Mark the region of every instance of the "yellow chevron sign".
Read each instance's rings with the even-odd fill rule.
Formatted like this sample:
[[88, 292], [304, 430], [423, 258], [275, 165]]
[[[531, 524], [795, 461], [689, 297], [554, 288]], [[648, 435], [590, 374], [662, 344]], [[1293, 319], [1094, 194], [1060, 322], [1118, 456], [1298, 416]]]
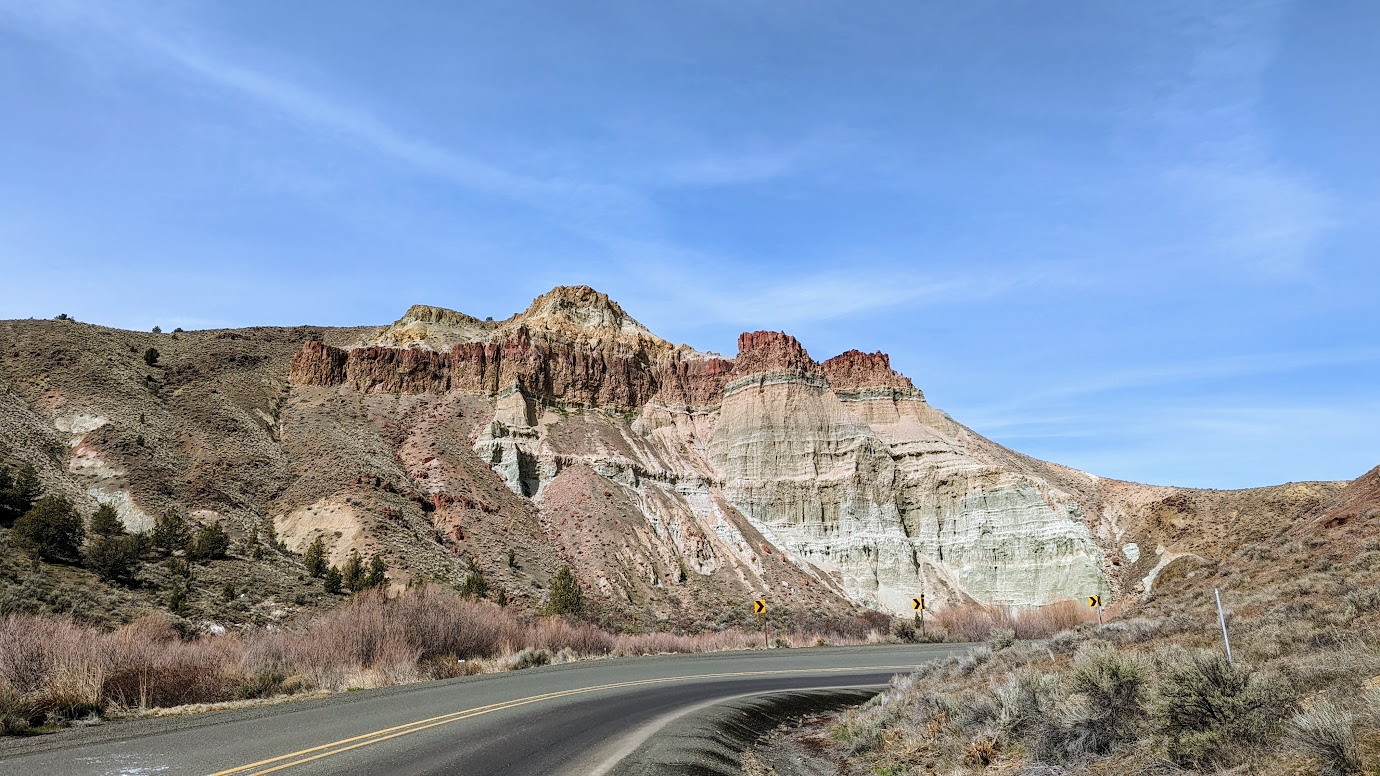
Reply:
[[1088, 605], [1093, 608], [1097, 608], [1101, 606], [1101, 595], [1095, 595], [1087, 597]]
[[754, 614], [762, 614], [766, 612], [767, 605], [765, 600], [759, 599], [754, 601]]
[[926, 607], [925, 600], [925, 596], [921, 595], [920, 597], [912, 599], [912, 608], [916, 610], [924, 610]]

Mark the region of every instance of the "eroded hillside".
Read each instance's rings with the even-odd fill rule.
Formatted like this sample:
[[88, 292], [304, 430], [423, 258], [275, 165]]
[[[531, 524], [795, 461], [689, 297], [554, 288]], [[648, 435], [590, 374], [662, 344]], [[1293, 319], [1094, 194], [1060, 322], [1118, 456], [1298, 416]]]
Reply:
[[[819, 362], [786, 333], [746, 332], [731, 359], [659, 339], [606, 296], [586, 287], [556, 288], [507, 321], [484, 321], [436, 307], [416, 306], [392, 326], [349, 329], [289, 328], [142, 334], [65, 321], [11, 321], [0, 324], [0, 438], [10, 461], [34, 461], [46, 486], [71, 496], [88, 515], [99, 502], [113, 504], [131, 530], [147, 528], [153, 516], [177, 508], [200, 522], [224, 521], [239, 541], [272, 536], [294, 554], [322, 536], [334, 564], [354, 550], [387, 558], [394, 585], [423, 577], [457, 583], [476, 568], [516, 606], [538, 607], [556, 567], [570, 564], [604, 618], [630, 625], [690, 628], [742, 618], [745, 601], [765, 595], [778, 613], [844, 614], [863, 606], [901, 612], [921, 592], [937, 607], [960, 601], [1031, 604], [1100, 592], [1112, 599], [1143, 595], [1161, 579], [1226, 554], [1245, 537], [1268, 537], [1338, 494], [1343, 484], [1313, 483], [1237, 492], [1194, 491], [1117, 482], [1022, 456], [981, 437], [933, 407], [884, 354], [853, 351]], [[294, 557], [271, 552], [244, 561], [242, 574], [280, 579], [301, 570]], [[281, 618], [317, 601], [286, 590], [260, 608]], [[160, 351], [154, 366], [143, 359], [148, 347]]]

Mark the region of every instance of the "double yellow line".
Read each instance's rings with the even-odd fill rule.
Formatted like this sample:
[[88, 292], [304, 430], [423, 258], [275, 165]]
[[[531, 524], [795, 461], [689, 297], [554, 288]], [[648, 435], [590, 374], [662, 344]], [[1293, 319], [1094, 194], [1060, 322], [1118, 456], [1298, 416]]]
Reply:
[[724, 673], [669, 677], [622, 682], [556, 692], [503, 702], [433, 717], [379, 730], [216, 772], [213, 776], [227, 776], [252, 772], [256, 775], [272, 773], [399, 737], [483, 715], [540, 702], [600, 691], [681, 681], [789, 674], [824, 674], [890, 670], [903, 671], [916, 669], [914, 665], [899, 666], [865, 666], [861, 667], [763, 671]]

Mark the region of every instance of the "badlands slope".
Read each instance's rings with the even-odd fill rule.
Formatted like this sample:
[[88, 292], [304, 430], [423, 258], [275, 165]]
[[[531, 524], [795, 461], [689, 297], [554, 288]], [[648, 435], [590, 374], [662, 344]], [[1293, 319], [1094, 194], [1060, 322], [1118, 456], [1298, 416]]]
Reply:
[[[744, 333], [734, 358], [704, 353], [656, 337], [605, 295], [586, 287], [561, 287], [505, 321], [485, 321], [440, 308], [416, 306], [387, 328], [291, 328], [148, 335], [61, 321], [11, 321], [0, 324], [0, 456], [36, 460], [46, 483], [92, 510], [97, 500], [115, 503], [130, 527], [145, 526], [158, 511], [178, 507], [199, 520], [223, 520], [240, 536], [260, 525], [297, 553], [320, 534], [338, 563], [352, 548], [388, 556], [395, 583], [422, 576], [455, 582], [477, 567], [518, 606], [538, 607], [554, 569], [570, 563], [604, 619], [625, 624], [688, 627], [736, 621], [751, 598], [766, 595], [777, 612], [804, 618], [851, 613], [861, 606], [908, 613], [910, 599], [923, 593], [934, 606], [970, 601], [1025, 605], [1101, 592], [1110, 599], [1141, 596], [1162, 576], [1213, 560], [1225, 538], [1305, 514], [1341, 491], [1340, 483], [1308, 483], [1237, 492], [1199, 491], [1112, 481], [1026, 457], [987, 440], [938, 411], [881, 353], [847, 352], [820, 362], [783, 332]], [[159, 367], [147, 367], [139, 356], [150, 345], [165, 353]]]

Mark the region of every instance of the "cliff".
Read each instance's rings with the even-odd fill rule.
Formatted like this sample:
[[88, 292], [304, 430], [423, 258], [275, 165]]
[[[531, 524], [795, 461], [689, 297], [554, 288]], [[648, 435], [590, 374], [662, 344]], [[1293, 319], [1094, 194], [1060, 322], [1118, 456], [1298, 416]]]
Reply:
[[[58, 322], [7, 322], [1, 443], [38, 462], [44, 480], [84, 505], [110, 502], [133, 529], [171, 508], [230, 523], [239, 540], [271, 530], [295, 553], [320, 536], [337, 564], [353, 550], [386, 555], [398, 583], [421, 576], [457, 582], [477, 567], [518, 606], [537, 607], [552, 573], [563, 563], [575, 568], [602, 617], [636, 624], [692, 628], [745, 614], [744, 603], [762, 595], [791, 616], [833, 616], [864, 606], [904, 613], [920, 593], [936, 608], [958, 602], [1035, 604], [1102, 591], [1109, 601], [1147, 594], [1190, 563], [1209, 562], [1230, 547], [1314, 514], [1324, 535], [1349, 535], [1373, 523], [1371, 476], [1322, 516], [1341, 486], [1321, 482], [1245, 492], [1194, 491], [1117, 482], [1022, 456], [978, 435], [937, 410], [884, 353], [851, 350], [817, 363], [797, 339], [780, 331], [744, 332], [732, 359], [657, 338], [609, 297], [586, 287], [557, 288], [507, 320], [490, 322], [433, 306], [413, 306], [398, 322], [377, 330], [272, 329], [184, 333], [173, 339]], [[155, 341], [164, 358], [151, 368], [138, 355]]]

